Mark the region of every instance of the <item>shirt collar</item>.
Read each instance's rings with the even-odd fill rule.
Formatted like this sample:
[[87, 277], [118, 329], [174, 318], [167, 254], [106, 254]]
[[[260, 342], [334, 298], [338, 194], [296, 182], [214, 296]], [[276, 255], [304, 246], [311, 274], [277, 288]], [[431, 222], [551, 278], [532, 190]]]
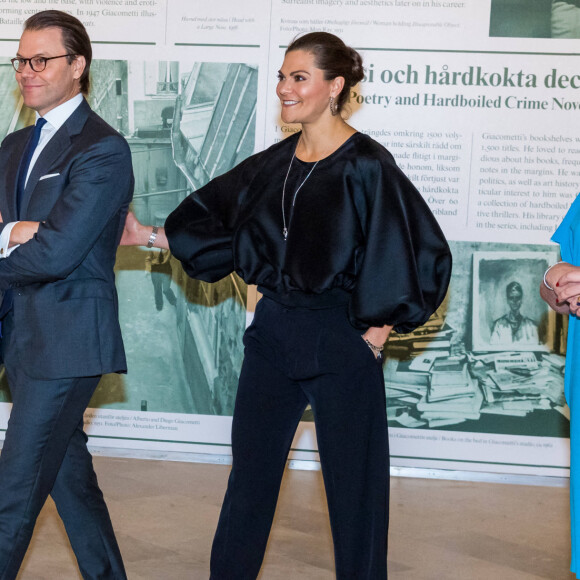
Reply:
[[[81, 92], [72, 98], [46, 113], [43, 118], [53, 127], [57, 130], [63, 125], [83, 101], [83, 96]], [[36, 112], [36, 121], [41, 116]]]

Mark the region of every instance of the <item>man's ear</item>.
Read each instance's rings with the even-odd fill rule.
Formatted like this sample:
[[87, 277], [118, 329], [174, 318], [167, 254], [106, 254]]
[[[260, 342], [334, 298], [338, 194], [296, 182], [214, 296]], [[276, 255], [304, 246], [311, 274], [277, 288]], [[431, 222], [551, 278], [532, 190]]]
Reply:
[[86, 65], [86, 61], [85, 57], [81, 55], [77, 55], [71, 64], [73, 68], [74, 73], [74, 77], [76, 80], [80, 79], [85, 69]]

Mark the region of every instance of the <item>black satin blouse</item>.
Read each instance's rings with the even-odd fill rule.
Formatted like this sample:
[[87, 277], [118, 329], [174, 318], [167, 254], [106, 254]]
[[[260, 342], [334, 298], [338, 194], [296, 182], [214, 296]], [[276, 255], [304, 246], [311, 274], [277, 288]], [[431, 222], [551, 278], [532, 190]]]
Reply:
[[355, 133], [334, 153], [318, 162], [298, 192], [292, 205], [295, 191], [314, 166], [294, 158], [285, 189], [285, 211], [288, 236], [284, 240], [282, 207], [283, 185], [300, 134], [294, 135], [249, 158], [189, 196], [168, 216], [165, 226], [171, 251], [191, 277], [211, 282], [216, 281], [234, 271], [248, 284], [257, 284], [267, 292], [281, 296], [306, 295], [316, 300], [340, 291], [348, 293], [350, 320], [360, 330], [372, 326], [394, 325], [397, 332], [408, 332], [423, 324], [441, 303], [446, 293], [451, 271], [451, 255], [446, 241], [435, 219], [421, 195], [398, 167], [390, 153], [373, 139], [361, 133]]

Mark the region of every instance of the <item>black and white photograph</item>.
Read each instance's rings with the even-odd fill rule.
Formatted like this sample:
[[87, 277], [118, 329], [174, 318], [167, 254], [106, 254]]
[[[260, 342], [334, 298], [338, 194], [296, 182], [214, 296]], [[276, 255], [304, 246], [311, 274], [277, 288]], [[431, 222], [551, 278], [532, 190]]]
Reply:
[[473, 255], [473, 351], [527, 351], [550, 350], [554, 342], [554, 314], [538, 296], [538, 282], [549, 265], [557, 260], [557, 253], [520, 252], [492, 253], [480, 252]]

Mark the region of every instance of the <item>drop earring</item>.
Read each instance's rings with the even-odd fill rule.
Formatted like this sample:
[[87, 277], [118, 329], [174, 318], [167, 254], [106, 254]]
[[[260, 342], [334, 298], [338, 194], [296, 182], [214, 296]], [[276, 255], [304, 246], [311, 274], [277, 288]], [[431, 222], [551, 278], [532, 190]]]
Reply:
[[338, 108], [335, 102], [335, 97], [331, 96], [330, 95], [329, 102], [329, 108], [332, 116], [336, 116], [338, 112]]

